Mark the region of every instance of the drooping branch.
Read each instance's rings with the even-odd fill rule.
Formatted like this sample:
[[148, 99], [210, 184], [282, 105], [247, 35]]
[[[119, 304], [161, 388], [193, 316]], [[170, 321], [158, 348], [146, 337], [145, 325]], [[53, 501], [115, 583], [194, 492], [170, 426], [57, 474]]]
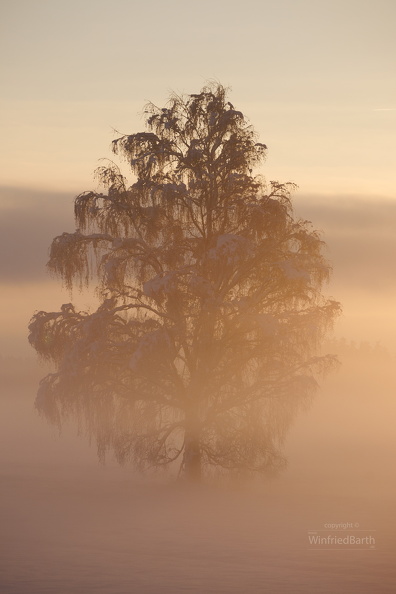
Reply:
[[82, 430], [96, 439], [101, 460], [112, 449], [121, 462], [129, 458], [140, 468], [175, 466], [190, 475], [193, 463], [209, 471], [216, 466], [223, 472], [263, 472], [281, 467], [284, 461], [279, 448], [294, 415], [311, 400], [321, 368], [331, 367], [332, 358], [317, 355], [321, 339], [340, 311], [339, 304], [321, 295], [331, 269], [323, 254], [324, 242], [309, 222], [295, 218], [290, 195], [296, 186], [253, 176], [253, 169], [264, 160], [267, 150], [242, 112], [228, 101], [227, 89], [215, 83], [205, 86], [200, 93], [186, 96], [172, 94], [166, 107], [146, 106], [146, 131], [122, 136], [113, 142], [113, 153], [127, 162], [134, 178], [130, 184], [116, 163], [107, 160], [95, 171], [99, 186], [95, 191], [84, 192], [75, 199], [76, 231], [53, 239], [48, 269], [61, 277], [68, 288], [94, 284], [101, 303], [96, 311], [79, 312], [70, 304], [63, 305], [59, 312], [37, 312], [31, 319], [29, 340], [40, 355], [56, 364], [56, 373], [48, 375], [41, 384], [36, 406], [54, 423], [75, 416]]

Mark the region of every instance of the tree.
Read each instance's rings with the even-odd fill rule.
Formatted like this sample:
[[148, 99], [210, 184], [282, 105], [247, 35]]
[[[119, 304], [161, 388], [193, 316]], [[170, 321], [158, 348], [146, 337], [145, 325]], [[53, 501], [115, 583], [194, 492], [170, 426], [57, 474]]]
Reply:
[[308, 403], [317, 385], [316, 374], [332, 365], [333, 357], [316, 354], [322, 337], [339, 311], [339, 304], [322, 296], [321, 289], [331, 270], [323, 255], [323, 241], [308, 221], [295, 219], [290, 198], [294, 184], [269, 182], [251, 172], [265, 157], [267, 147], [260, 143], [243, 114], [228, 101], [227, 92], [221, 85], [210, 84], [197, 94], [182, 96], [172, 94], [165, 109], [149, 103], [145, 111], [148, 130], [113, 140], [113, 153], [125, 159], [136, 179], [130, 186], [120, 168], [111, 161], [98, 169], [99, 190], [81, 193], [75, 200], [76, 231], [54, 238], [50, 249], [49, 270], [62, 278], [68, 288], [95, 285], [101, 304], [95, 312], [77, 311], [71, 303], [62, 305], [60, 312], [37, 312], [31, 319], [29, 340], [40, 355], [56, 364], [56, 370], [41, 381], [36, 402], [38, 409], [54, 424], [72, 416], [97, 443], [100, 458], [112, 449], [120, 462], [130, 459], [141, 469], [170, 467], [193, 479], [213, 470], [235, 473], [264, 472], [278, 470], [285, 462], [279, 449], [295, 413]]

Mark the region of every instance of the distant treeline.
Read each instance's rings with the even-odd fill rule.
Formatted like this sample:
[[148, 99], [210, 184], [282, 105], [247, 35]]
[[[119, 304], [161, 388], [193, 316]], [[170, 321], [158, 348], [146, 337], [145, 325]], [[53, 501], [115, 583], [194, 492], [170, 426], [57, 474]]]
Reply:
[[379, 341], [374, 344], [367, 341], [359, 341], [349, 340], [345, 338], [327, 340], [324, 344], [323, 349], [326, 352], [337, 355], [341, 361], [345, 359], [348, 360], [365, 361], [373, 363], [391, 363], [395, 358], [386, 347], [384, 347]]

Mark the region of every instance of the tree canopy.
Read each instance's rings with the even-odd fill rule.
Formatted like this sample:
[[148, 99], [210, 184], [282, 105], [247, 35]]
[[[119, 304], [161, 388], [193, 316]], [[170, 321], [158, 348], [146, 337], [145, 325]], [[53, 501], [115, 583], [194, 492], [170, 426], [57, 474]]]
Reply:
[[59, 424], [68, 417], [76, 418], [85, 432], [96, 439], [100, 458], [112, 450], [120, 462], [131, 460], [141, 469], [166, 467], [191, 477], [213, 472], [238, 474], [275, 471], [285, 464], [280, 448], [295, 413], [307, 404], [317, 386], [317, 374], [332, 365], [333, 357], [318, 355], [321, 340], [339, 311], [339, 303], [322, 295], [322, 287], [329, 277], [330, 267], [323, 254], [324, 243], [310, 222], [294, 217], [291, 200], [294, 184], [266, 181], [252, 172], [265, 158], [267, 147], [261, 143], [245, 116], [229, 102], [227, 90], [219, 84], [209, 84], [197, 94], [179, 96], [173, 93], [164, 109], [149, 103], [145, 109], [147, 131], [123, 136], [113, 141], [113, 153], [127, 163], [133, 175], [132, 184], [112, 160], [97, 170], [98, 190], [81, 193], [75, 200], [76, 231], [55, 237], [50, 248], [49, 270], [62, 278], [67, 287], [95, 286], [101, 303], [96, 311], [78, 311], [71, 303], [62, 305], [59, 312], [36, 312], [30, 323], [29, 340], [38, 353], [55, 364], [55, 371], [42, 380], [36, 401], [37, 407], [51, 422]]

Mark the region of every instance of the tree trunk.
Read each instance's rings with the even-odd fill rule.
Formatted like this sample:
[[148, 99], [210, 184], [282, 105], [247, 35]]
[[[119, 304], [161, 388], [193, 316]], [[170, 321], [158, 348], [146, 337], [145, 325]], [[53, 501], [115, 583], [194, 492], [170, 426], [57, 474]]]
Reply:
[[202, 473], [201, 464], [201, 454], [199, 432], [196, 427], [196, 423], [190, 423], [186, 426], [185, 440], [185, 444], [182, 469], [184, 477], [191, 481], [198, 482], [201, 480]]
[[183, 461], [183, 473], [186, 478], [191, 481], [198, 482], [201, 480], [201, 454], [200, 450], [199, 441], [194, 439], [186, 439], [185, 446], [184, 456]]

